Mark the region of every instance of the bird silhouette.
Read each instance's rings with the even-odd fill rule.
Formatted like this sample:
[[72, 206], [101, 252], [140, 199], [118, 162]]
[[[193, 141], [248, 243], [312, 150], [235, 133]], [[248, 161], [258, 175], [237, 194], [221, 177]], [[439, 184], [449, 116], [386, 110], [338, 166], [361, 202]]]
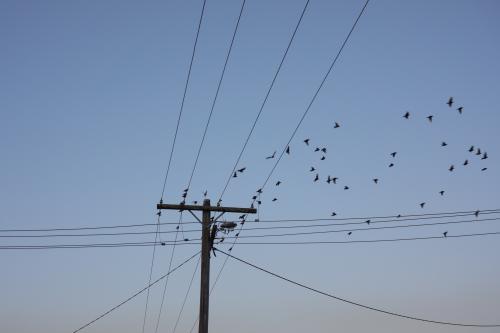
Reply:
[[309, 143], [310, 139], [308, 138], [302, 141], [307, 145], [309, 145]]
[[240, 215], [239, 218], [239, 219], [243, 219], [242, 220], [246, 218], [246, 214], [242, 214], [244, 215]]
[[375, 184], [378, 184], [379, 179], [378, 178], [374, 178], [373, 181]]
[[390, 154], [394, 159], [395, 157], [397, 153], [398, 152], [393, 152]]
[[195, 200], [196, 201], [193, 201], [194, 206], [195, 205], [199, 202]]
[[468, 160], [466, 159], [463, 163], [464, 166], [468, 165]]
[[329, 174], [326, 181], [329, 185], [332, 181], [331, 177]]
[[260, 194], [264, 193], [263, 192], [263, 189], [261, 188], [259, 188], [256, 192]]
[[371, 222], [371, 220], [369, 219], [364, 222], [367, 223], [369, 226]]
[[443, 231], [443, 235], [446, 239], [447, 236], [447, 232], [448, 233], [446, 230], [444, 233]]
[[409, 119], [410, 115], [410, 112], [406, 112], [403, 116], [404, 118]]
[[471, 152], [475, 151], [474, 150], [474, 146], [471, 146], [468, 151]]
[[444, 147], [448, 145], [447, 143], [443, 141], [441, 144], [442, 147]]
[[443, 196], [445, 192], [446, 191], [442, 190], [438, 193], [442, 196]]
[[257, 198], [257, 196], [255, 195], [251, 197], [253, 198], [251, 199], [256, 200]]
[[420, 207], [423, 208], [424, 208], [425, 204], [425, 202], [421, 202], [423, 203], [420, 203]]
[[350, 236], [352, 233], [353, 232], [350, 232], [346, 233]]
[[457, 109], [460, 115], [461, 113], [462, 115], [463, 109], [463, 107], [461, 106], [457, 108]]
[[340, 127], [339, 123], [335, 122], [334, 128], [339, 128]]
[[476, 155], [478, 155], [478, 156], [482, 154], [481, 149], [479, 148], [477, 148]]
[[273, 198], [272, 200], [273, 202], [277, 201], [277, 198]]
[[159, 210], [156, 214], [157, 216], [161, 216], [162, 212], [161, 214], [161, 210]]
[[338, 179], [338, 177], [334, 177], [330, 180], [332, 180], [334, 184], [336, 184]]
[[487, 169], [487, 167], [485, 167], [480, 170], [482, 171], [486, 171]]
[[261, 205], [262, 203], [259, 199], [257, 202], [258, 205]]
[[290, 154], [290, 148], [288, 145], [285, 152], [288, 154]]
[[179, 225], [177, 225], [176, 228], [176, 230], [179, 230]]
[[185, 243], [186, 242], [190, 240], [188, 238], [184, 238]]
[[187, 192], [184, 192], [181, 196], [184, 198], [186, 198], [187, 194]]
[[478, 210], [476, 210], [474, 214], [476, 218], [479, 216], [480, 211]]
[[275, 184], [275, 186], [279, 186], [282, 182], [281, 181], [277, 181]]
[[319, 174], [316, 173], [316, 175], [314, 179], [314, 182], [317, 182], [319, 179]]
[[189, 188], [187, 188], [182, 191], [184, 192], [188, 192], [189, 190]]
[[234, 171], [233, 178], [236, 178], [237, 176], [237, 172], [235, 172]]
[[227, 250], [230, 252], [232, 251], [233, 247], [231, 247]]
[[324, 147], [320, 149], [322, 150], [321, 151], [326, 154], [327, 153], [327, 149]]
[[389, 169], [390, 168], [394, 166], [394, 163], [390, 163], [389, 165]]
[[488, 158], [488, 156], [486, 152], [484, 152], [482, 158], [480, 159], [484, 160]]
[[447, 103], [446, 104], [450, 107], [452, 107], [454, 100], [453, 102], [453, 97], [450, 97]]
[[203, 197], [206, 197], [208, 192], [206, 190], [203, 195], [205, 196]]
[[239, 233], [237, 233], [236, 232], [235, 237], [239, 237]]
[[427, 119], [430, 120], [428, 121], [432, 123], [433, 117], [433, 115], [429, 115], [431, 116], [427, 116]]
[[266, 159], [273, 159], [275, 156], [276, 152], [275, 150], [271, 156], [267, 156]]
[[349, 188], [349, 186], [344, 186], [344, 190], [348, 190]]
[[316, 147], [314, 151], [315, 152], [321, 151], [320, 150], [320, 148], [318, 147]]
[[311, 172], [315, 171], [316, 169], [315, 168], [311, 166], [310, 171]]
[[451, 165], [448, 170], [451, 172], [454, 170], [454, 165]]
[[217, 207], [220, 207], [222, 200], [223, 199], [219, 199], [217, 202]]
[[323, 156], [322, 155], [321, 160], [325, 160], [326, 158], [327, 157]]
[[237, 170], [238, 172], [243, 173], [246, 169], [246, 167], [244, 167], [242, 168]]
[[337, 215], [337, 213], [336, 212], [332, 212], [331, 215], [333, 217]]

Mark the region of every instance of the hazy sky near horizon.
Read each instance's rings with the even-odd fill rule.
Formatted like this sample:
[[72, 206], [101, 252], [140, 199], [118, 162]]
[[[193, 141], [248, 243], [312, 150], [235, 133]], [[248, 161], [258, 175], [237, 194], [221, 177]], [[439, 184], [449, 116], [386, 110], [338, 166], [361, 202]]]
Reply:
[[[291, 154], [284, 156], [263, 193], [259, 219], [328, 218], [333, 210], [340, 217], [369, 216], [500, 209], [500, 111], [497, 104], [500, 93], [500, 4], [494, 0], [400, 1], [372, 0], [291, 145]], [[160, 196], [202, 4], [202, 0], [138, 1], [0, 1], [0, 142], [0, 229], [51, 228], [156, 223], [155, 206]], [[427, 319], [471, 323], [500, 323], [500, 236], [387, 243], [271, 246], [237, 245], [231, 253], [313, 287], [361, 303]], [[146, 285], [152, 247], [27, 251], [0, 250], [0, 331], [11, 333], [70, 333]], [[247, 0], [234, 46], [190, 191], [190, 200], [201, 200], [204, 190], [215, 204], [260, 106], [306, 0]], [[215, 332], [385, 332], [499, 332], [498, 328], [473, 329], [426, 324], [375, 313], [313, 294], [230, 260], [211, 299], [210, 329]], [[230, 183], [222, 204], [245, 207], [274, 164], [264, 157], [282, 150], [365, 1], [312, 0], [241, 162], [248, 169]], [[208, 0], [202, 25], [164, 201], [178, 202], [189, 178], [242, 1]], [[263, 240], [359, 240], [452, 235], [500, 231], [497, 221], [440, 226], [294, 237], [279, 237]], [[81, 332], [141, 332], [145, 301], [144, 294]], [[171, 276], [159, 331], [171, 333], [195, 264], [194, 260]], [[64, 244], [154, 241], [154, 234], [116, 237], [29, 239], [0, 239], [0, 245]], [[197, 316], [199, 284], [197, 277], [176, 332], [188, 332]], [[146, 332], [154, 331], [163, 285], [152, 287]], [[171, 247], [158, 247], [154, 277], [167, 272]], [[174, 266], [197, 251], [197, 246], [180, 246], [175, 249]], [[471, 144], [489, 153], [485, 161], [467, 151]], [[212, 260], [212, 280], [225, 258], [220, 254]], [[177, 222], [178, 212], [165, 212], [161, 221]], [[312, 149], [317, 146], [329, 148], [324, 161]], [[339, 176], [339, 185], [325, 184], [326, 175]], [[310, 167], [316, 166], [322, 182], [314, 183]], [[452, 109], [445, 104], [451, 95], [456, 101]], [[407, 110], [412, 114], [408, 121], [401, 117]], [[175, 226], [164, 226], [162, 231], [173, 231]], [[309, 148], [301, 140], [311, 138]], [[434, 115], [432, 125], [425, 117]], [[388, 154], [398, 151], [395, 160]]]

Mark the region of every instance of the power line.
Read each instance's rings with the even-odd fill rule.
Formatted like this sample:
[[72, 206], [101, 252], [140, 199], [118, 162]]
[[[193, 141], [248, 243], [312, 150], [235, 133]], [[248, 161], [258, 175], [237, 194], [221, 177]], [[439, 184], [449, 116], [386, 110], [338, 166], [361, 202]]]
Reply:
[[311, 0], [307, 0], [305, 4], [295, 28], [286, 48], [279, 65], [276, 71], [262, 103], [248, 135], [232, 169], [227, 180], [223, 189], [218, 199], [221, 200], [230, 182], [240, 160], [252, 135], [257, 123], [264, 108], [266, 104], [271, 91], [273, 88], [278, 75], [286, 58], [292, 43], [294, 39], [310, 1]]
[[193, 48], [190, 62], [187, 76], [184, 89], [181, 105], [179, 111], [176, 127], [173, 140], [171, 149], [167, 168], [163, 184], [162, 192], [161, 196], [160, 201], [163, 201], [163, 198], [168, 177], [175, 146], [178, 132], [185, 101], [187, 91], [189, 83], [194, 59], [197, 45], [205, 8], [206, 0], [204, 0], [197, 28], [196, 36]]
[[201, 257], [198, 257], [198, 261], [194, 270], [190, 281], [180, 310], [178, 315], [174, 326], [173, 333], [175, 333], [176, 330], [182, 314], [186, 302], [189, 294], [197, 271], [199, 266]]
[[226, 56], [225, 61], [221, 75], [219, 79], [218, 84], [216, 91], [211, 107], [209, 114], [198, 150], [191, 174], [188, 182], [187, 189], [189, 189], [195, 172], [200, 154], [204, 143], [209, 125], [212, 118], [213, 113], [217, 100], [221, 86], [225, 73], [227, 66], [231, 53], [242, 15], [246, 1], [247, 0], [243, 0], [241, 6], [238, 18], [234, 30], [228, 51]]
[[156, 280], [137, 292], [117, 305], [108, 310], [96, 318], [77, 329], [72, 332], [76, 333], [82, 330], [96, 322], [128, 302], [142, 293], [163, 279], [168, 276], [187, 263], [197, 256], [201, 252], [198, 252], [193, 255], [171, 270], [167, 273], [160, 277]]
[[238, 261], [277, 278], [308, 290], [331, 298], [336, 300], [369, 310], [389, 315], [412, 320], [436, 324], [466, 327], [480, 327], [484, 328], [489, 327], [500, 327], [500, 324], [468, 324], [451, 322], [441, 321], [426, 319], [385, 310], [375, 307], [366, 305], [343, 298], [334, 295], [317, 289], [295, 281], [256, 265], [247, 261], [234, 256], [218, 249], [214, 249], [217, 251], [226, 255], [226, 256]]

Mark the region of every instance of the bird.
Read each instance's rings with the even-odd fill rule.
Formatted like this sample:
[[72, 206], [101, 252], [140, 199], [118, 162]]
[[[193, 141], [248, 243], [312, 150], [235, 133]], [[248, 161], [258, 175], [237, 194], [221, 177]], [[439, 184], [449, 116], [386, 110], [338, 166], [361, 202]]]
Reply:
[[311, 165], [310, 172], [312, 172], [316, 170], [313, 166], [312, 167]]
[[433, 117], [433, 115], [429, 115], [428, 117], [427, 115], [427, 119], [430, 120], [428, 121], [432, 123]]
[[184, 238], [185, 243], [186, 242], [190, 240], [188, 238]]
[[277, 201], [277, 198], [273, 198], [272, 200], [273, 202]]
[[453, 103], [453, 97], [450, 97], [447, 103], [446, 104], [450, 107], [452, 107]]
[[220, 243], [224, 242], [225, 238], [223, 237], [222, 237], [219, 242]]
[[353, 232], [350, 232], [346, 233], [350, 236], [352, 233]]
[[259, 199], [257, 202], [258, 205], [261, 205], [262, 203]]
[[318, 147], [316, 147], [314, 151], [315, 152], [321, 151], [320, 150], [320, 148]]
[[314, 182], [317, 182], [319, 180], [319, 176], [316, 172], [316, 175], [314, 179]]
[[246, 167], [244, 167], [242, 168], [237, 170], [238, 172], [243, 173], [246, 169]]
[[344, 186], [344, 190], [348, 190], [349, 188], [349, 186]]
[[267, 156], [266, 159], [273, 159], [275, 156], [276, 152], [275, 150], [271, 156]]
[[371, 220], [369, 219], [364, 222], [367, 223], [369, 225], [371, 222]]
[[448, 170], [451, 172], [454, 170], [454, 165], [451, 165]]
[[217, 202], [217, 207], [220, 207], [222, 200], [223, 199], [219, 199]]
[[329, 174], [326, 181], [329, 185], [332, 181], [331, 177]]
[[400, 218], [403, 216], [400, 214], [399, 214], [395, 217]]
[[444, 147], [448, 145], [447, 143], [443, 141], [441, 144], [442, 147]]
[[334, 184], [336, 184], [338, 179], [338, 177], [334, 177], [331, 179]]
[[482, 154], [481, 149], [479, 148], [477, 148], [476, 155], [478, 155], [478, 156]]
[[410, 115], [410, 112], [406, 112], [403, 116], [404, 118], [409, 119]]
[[480, 211], [478, 210], [476, 210], [474, 214], [476, 218], [479, 216]]
[[475, 151], [474, 150], [474, 146], [472, 145], [469, 149], [468, 151], [471, 152]]
[[206, 197], [208, 192], [206, 190], [203, 195], [205, 196], [203, 197]]
[[252, 195], [252, 200], [256, 200], [257, 198], [257, 197], [255, 194], [253, 197]]
[[322, 155], [321, 160], [325, 160], [326, 158], [327, 157], [323, 156]]
[[333, 217], [337, 215], [337, 213], [336, 212], [332, 212], [331, 215]]
[[446, 230], [444, 233], [443, 231], [443, 235], [446, 239], [447, 236], [447, 232], [448, 233]]
[[389, 169], [390, 168], [394, 166], [394, 163], [390, 163], [389, 165]]
[[290, 154], [290, 148], [288, 145], [285, 152], [288, 154]]
[[462, 115], [463, 109], [463, 107], [461, 106], [457, 108], [457, 109], [460, 115], [461, 113]]
[[181, 196], [184, 198], [186, 198], [187, 194], [187, 192], [184, 192]]
[[373, 181], [375, 184], [378, 184], [379, 179], [378, 178], [374, 178]]
[[235, 237], [238, 237], [239, 235], [239, 233], [237, 233], [236, 232]]
[[281, 181], [277, 181], [275, 184], [275, 186], [279, 186], [282, 182]]
[[340, 126], [338, 122], [335, 122], [334, 127], [335, 128], [339, 128]]
[[468, 165], [468, 160], [466, 159], [463, 164], [464, 166]]
[[176, 230], [179, 230], [179, 225], [177, 225], [176, 228]]
[[484, 152], [482, 158], [481, 159], [483, 160], [488, 158], [488, 156], [486, 152]]
[[327, 149], [324, 147], [320, 149], [322, 150], [321, 151], [326, 154], [327, 153]]
[[167, 244], [165, 242], [161, 242], [161, 246], [165, 246]]
[[309, 143], [310, 139], [308, 138], [302, 141], [307, 145], [309, 145]]
[[233, 178], [236, 178], [237, 176], [237, 172], [235, 172], [234, 171]]
[[259, 188], [256, 192], [260, 194], [264, 193], [263, 192], [262, 188]]
[[485, 167], [480, 170], [482, 171], [486, 171], [487, 169], [487, 167]]
[[438, 192], [440, 193], [439, 194], [442, 196], [443, 196], [445, 192], [446, 191], [442, 190]]
[[395, 157], [397, 153], [398, 152], [393, 152], [390, 154], [394, 159]]
[[161, 214], [161, 210], [159, 210], [156, 214], [157, 216], [161, 216], [162, 212]]
[[195, 200], [196, 201], [193, 201], [194, 206], [195, 205], [199, 202]]
[[420, 203], [420, 207], [423, 208], [424, 208], [425, 204], [425, 202], [421, 202], [423, 203]]
[[243, 219], [242, 220], [246, 218], [246, 214], [242, 214], [244, 215], [240, 215], [239, 218], [239, 219]]
[[182, 191], [184, 192], [188, 192], [189, 190], [189, 188], [187, 188]]
[[229, 252], [232, 251], [233, 247], [230, 247], [228, 250]]

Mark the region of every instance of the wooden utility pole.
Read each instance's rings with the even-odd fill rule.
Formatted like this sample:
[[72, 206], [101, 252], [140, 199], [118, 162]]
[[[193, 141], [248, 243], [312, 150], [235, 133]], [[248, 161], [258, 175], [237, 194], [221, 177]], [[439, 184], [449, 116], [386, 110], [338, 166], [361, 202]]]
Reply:
[[[210, 199], [205, 199], [202, 206], [197, 205], [175, 204], [157, 204], [157, 209], [162, 210], [177, 210], [181, 211], [188, 210], [202, 225], [201, 263], [200, 296], [199, 329], [199, 333], [208, 333], [209, 305], [210, 281], [210, 253], [213, 243], [213, 239], [211, 239], [211, 228], [213, 223], [225, 213], [232, 213], [255, 214], [257, 209], [251, 208], [225, 207], [219, 206], [210, 206]], [[211, 212], [219, 212], [221, 213], [213, 222], [211, 219]], [[202, 211], [202, 219], [200, 222], [199, 218], [191, 211]]]

